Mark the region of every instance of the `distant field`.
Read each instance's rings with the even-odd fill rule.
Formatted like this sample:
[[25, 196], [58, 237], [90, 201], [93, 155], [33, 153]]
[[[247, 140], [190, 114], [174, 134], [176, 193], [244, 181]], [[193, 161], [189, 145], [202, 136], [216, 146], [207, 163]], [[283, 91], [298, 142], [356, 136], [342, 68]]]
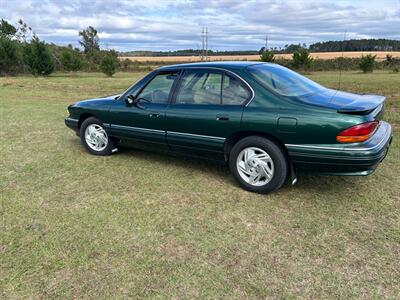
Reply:
[[[144, 62], [158, 62], [162, 61], [169, 62], [192, 62], [201, 60], [199, 56], [163, 56], [152, 57], [142, 56], [137, 56], [133, 57], [120, 57], [121, 60], [127, 58], [135, 61]], [[370, 54], [376, 55], [378, 60], [384, 60], [387, 54], [391, 54], [395, 57], [400, 57], [400, 51], [392, 51], [394, 52], [386, 51], [371, 52], [365, 51], [367, 52], [343, 52], [344, 57], [354, 58], [359, 57], [363, 55]], [[227, 55], [225, 56], [222, 55], [218, 56], [209, 56], [210, 61], [229, 60], [259, 60], [260, 56], [258, 55]], [[342, 52], [320, 52], [318, 53], [311, 53], [312, 58], [329, 59], [342, 56]], [[292, 54], [280, 54], [276, 57], [291, 58]]]

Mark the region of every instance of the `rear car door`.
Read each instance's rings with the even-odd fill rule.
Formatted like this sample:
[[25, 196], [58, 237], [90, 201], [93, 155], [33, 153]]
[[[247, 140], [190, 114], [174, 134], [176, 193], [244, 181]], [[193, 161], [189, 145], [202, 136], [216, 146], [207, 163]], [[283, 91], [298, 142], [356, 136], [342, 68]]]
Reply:
[[187, 68], [182, 74], [171, 104], [167, 109], [166, 116], [167, 142], [171, 149], [175, 151], [182, 151], [188, 154], [216, 157], [222, 157], [225, 139], [229, 136], [240, 129], [243, 109], [243, 105], [251, 98], [252, 93], [249, 87], [245, 85], [243, 81], [233, 74], [229, 72], [222, 70], [207, 68]]

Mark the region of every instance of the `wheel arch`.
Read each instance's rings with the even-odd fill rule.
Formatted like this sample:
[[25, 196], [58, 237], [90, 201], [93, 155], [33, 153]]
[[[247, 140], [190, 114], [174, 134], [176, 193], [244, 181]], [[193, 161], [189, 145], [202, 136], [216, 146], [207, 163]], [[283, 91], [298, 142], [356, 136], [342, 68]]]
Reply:
[[78, 128], [79, 130], [83, 122], [87, 119], [91, 117], [95, 117], [96, 116], [90, 113], [84, 113], [80, 115], [78, 123]]
[[285, 155], [289, 162], [290, 162], [290, 158], [287, 149], [282, 141], [278, 138], [273, 135], [264, 132], [254, 131], [241, 131], [233, 134], [226, 139], [224, 145], [224, 158], [226, 162], [227, 160], [228, 162], [230, 153], [235, 144], [244, 138], [252, 136], [263, 137], [268, 139], [274, 142], [280, 147], [282, 151]]

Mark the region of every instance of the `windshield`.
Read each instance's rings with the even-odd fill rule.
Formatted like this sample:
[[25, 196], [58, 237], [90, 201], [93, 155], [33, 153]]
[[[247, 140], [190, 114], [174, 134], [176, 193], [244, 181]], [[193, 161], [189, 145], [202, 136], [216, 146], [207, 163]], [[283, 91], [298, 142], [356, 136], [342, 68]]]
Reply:
[[294, 97], [303, 96], [309, 94], [313, 94], [327, 89], [324, 87], [305, 77], [297, 73], [279, 65], [271, 64], [260, 64], [262, 63], [248, 67], [249, 72], [263, 85], [281, 95], [290, 97]]

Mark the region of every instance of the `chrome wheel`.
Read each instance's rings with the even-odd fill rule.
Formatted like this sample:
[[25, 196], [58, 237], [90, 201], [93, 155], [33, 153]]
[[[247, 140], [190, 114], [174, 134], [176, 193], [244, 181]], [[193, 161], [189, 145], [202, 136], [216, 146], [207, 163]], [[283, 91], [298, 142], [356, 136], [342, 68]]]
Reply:
[[237, 158], [236, 165], [238, 172], [242, 179], [249, 184], [255, 186], [262, 186], [267, 184], [273, 178], [274, 172], [274, 164], [271, 158], [266, 151], [256, 147], [249, 147], [242, 150], [239, 154]]
[[97, 124], [90, 124], [85, 130], [85, 140], [88, 146], [93, 150], [98, 152], [102, 151], [107, 147], [108, 143], [108, 136], [103, 127]]

